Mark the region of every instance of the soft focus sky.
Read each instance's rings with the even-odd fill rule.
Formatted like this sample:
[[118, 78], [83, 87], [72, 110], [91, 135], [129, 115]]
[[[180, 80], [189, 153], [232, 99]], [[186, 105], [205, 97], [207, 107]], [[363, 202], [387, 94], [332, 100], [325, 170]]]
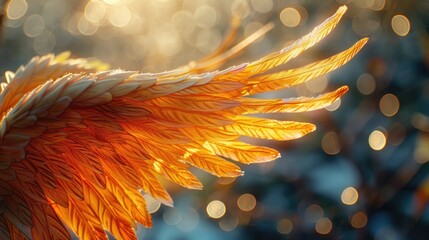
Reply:
[[75, 57], [94, 57], [109, 63], [112, 67], [150, 72], [167, 70], [201, 58], [215, 49], [228, 31], [231, 16], [242, 3], [245, 7], [239, 37], [247, 36], [270, 21], [276, 25], [267, 35], [225, 66], [255, 60], [272, 51], [278, 50], [292, 41], [307, 33], [335, 12], [340, 5], [347, 5], [349, 10], [334, 32], [322, 42], [285, 67], [293, 67], [328, 57], [349, 47], [360, 38], [369, 37], [369, 43], [349, 64], [334, 72], [292, 89], [270, 93], [278, 97], [314, 96], [347, 84], [350, 88], [349, 94], [325, 110], [302, 114], [277, 114], [275, 118], [316, 122], [317, 131], [297, 141], [291, 142], [261, 142], [282, 151], [282, 158], [272, 163], [242, 167], [247, 174], [237, 179], [217, 179], [196, 169], [195, 173], [206, 186], [202, 191], [183, 190], [173, 185], [169, 187], [175, 201], [175, 209], [163, 206], [147, 197], [154, 217], [154, 228], [140, 230], [141, 239], [215, 240], [249, 239], [427, 239], [429, 223], [429, 115], [429, 1], [425, 0], [242, 0], [89, 0], [11, 0], [0, 43], [0, 70], [14, 70], [33, 56], [70, 50]]

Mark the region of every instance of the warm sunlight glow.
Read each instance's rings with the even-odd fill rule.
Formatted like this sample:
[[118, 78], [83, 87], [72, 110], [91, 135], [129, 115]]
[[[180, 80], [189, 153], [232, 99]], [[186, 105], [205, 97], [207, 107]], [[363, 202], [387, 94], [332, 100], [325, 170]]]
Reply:
[[86, 6], [84, 10], [84, 14], [86, 18], [87, 19], [92, 22], [95, 23], [99, 23], [104, 17], [106, 13], [106, 6], [102, 3], [101, 2], [96, 0], [91, 0]]
[[26, 36], [31, 37], [36, 37], [40, 35], [45, 29], [45, 21], [43, 17], [41, 15], [37, 14], [33, 14], [26, 19], [23, 26], [23, 30]]
[[301, 16], [299, 12], [294, 8], [289, 7], [282, 10], [280, 14], [280, 19], [283, 24], [288, 27], [297, 27], [301, 20]]
[[154, 213], [158, 211], [161, 205], [161, 203], [148, 194], [145, 194], [144, 197], [146, 201], [147, 209], [149, 213]]
[[321, 144], [323, 151], [327, 153], [327, 154], [334, 155], [339, 153], [341, 149], [341, 146], [339, 138], [337, 134], [338, 133], [332, 132], [327, 132], [322, 139]]
[[398, 99], [395, 95], [391, 94], [385, 94], [380, 101], [379, 106], [382, 113], [386, 116], [391, 117], [393, 116], [399, 111], [400, 103]]
[[341, 103], [341, 99], [339, 98], [337, 99], [330, 105], [324, 108], [329, 111], [334, 111], [338, 109], [340, 107]]
[[226, 210], [225, 204], [222, 202], [218, 200], [214, 200], [208, 204], [206, 209], [207, 213], [211, 218], [216, 218], [214, 219], [220, 218], [225, 214]]
[[320, 93], [326, 90], [327, 87], [329, 82], [329, 79], [327, 75], [323, 75], [311, 81], [305, 82], [306, 87], [313, 93]]
[[11, 19], [18, 19], [24, 16], [28, 9], [28, 5], [26, 1], [24, 0], [11, 0], [8, 5], [7, 8], [6, 13], [8, 18]]
[[386, 137], [384, 133], [378, 130], [375, 130], [370, 134], [369, 139], [368, 141], [371, 148], [375, 150], [381, 150], [385, 147], [386, 143]]
[[364, 228], [367, 224], [368, 219], [365, 213], [361, 212], [356, 212], [352, 217], [350, 222], [352, 226], [352, 227], [357, 228]]
[[317, 221], [315, 228], [318, 233], [324, 235], [329, 234], [331, 232], [332, 228], [332, 223], [330, 219], [326, 218], [322, 218]]
[[364, 95], [369, 95], [373, 93], [376, 89], [376, 82], [374, 78], [371, 74], [365, 73], [358, 78], [358, 79], [356, 83], [358, 91]]
[[237, 204], [240, 209], [244, 211], [250, 211], [254, 209], [256, 205], [256, 199], [253, 195], [249, 194], [244, 194], [240, 196], [237, 201]]
[[352, 205], [356, 203], [358, 199], [358, 195], [359, 197], [357, 190], [353, 187], [346, 187], [348, 188], [344, 189], [341, 195], [341, 199], [344, 204], [347, 205]]
[[129, 8], [125, 6], [116, 6], [118, 7], [111, 8], [108, 13], [108, 19], [110, 23], [114, 26], [119, 27], [123, 27], [127, 25], [130, 22], [131, 18], [131, 13]]
[[223, 178], [219, 178], [217, 181], [218, 184], [223, 185], [228, 185], [233, 183], [233, 182], [237, 179], [232, 177], [230, 178], [225, 177]]
[[215, 9], [207, 5], [203, 5], [196, 10], [194, 14], [194, 18], [196, 25], [202, 28], [210, 28], [214, 26], [216, 24], [218, 17], [216, 12]]
[[393, 17], [391, 23], [392, 28], [395, 33], [400, 36], [407, 36], [410, 30], [410, 22], [406, 16], [402, 15], [397, 15]]

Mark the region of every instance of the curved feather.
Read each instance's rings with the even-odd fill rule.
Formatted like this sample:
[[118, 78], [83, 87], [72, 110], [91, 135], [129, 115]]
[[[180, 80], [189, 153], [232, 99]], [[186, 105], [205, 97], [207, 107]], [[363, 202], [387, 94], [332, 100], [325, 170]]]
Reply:
[[342, 66], [354, 57], [362, 48], [367, 42], [369, 38], [364, 38], [348, 49], [338, 54], [324, 60], [318, 61], [299, 68], [283, 71], [267, 75], [258, 76], [250, 79], [249, 83], [244, 90], [247, 94], [251, 95], [268, 91], [280, 89], [297, 85], [325, 74]]
[[266, 99], [246, 98], [242, 98], [238, 100], [241, 103], [239, 107], [236, 109], [237, 113], [244, 114], [267, 113], [279, 113], [302, 112], [311, 111], [320, 109], [328, 106], [345, 94], [348, 90], [348, 86], [343, 86], [334, 91], [315, 97], [301, 97], [294, 99]]
[[33, 239], [70, 239], [66, 226], [82, 239], [106, 239], [106, 230], [119, 239], [137, 239], [134, 231], [137, 221], [150, 228], [152, 223], [142, 194], [149, 194], [162, 203], [172, 206], [172, 199], [158, 178], [164, 177], [184, 187], [201, 190], [203, 184], [188, 170], [192, 165], [217, 176], [234, 177], [242, 175], [240, 168], [229, 160], [247, 164], [271, 161], [281, 156], [277, 150], [242, 142], [240, 137], [245, 136], [262, 139], [289, 140], [301, 137], [316, 129], [313, 124], [253, 117], [247, 114], [309, 111], [325, 107], [347, 92], [347, 86], [314, 98], [308, 97], [293, 99], [269, 99], [247, 98], [253, 94], [293, 86], [335, 69], [349, 61], [363, 46], [368, 39], [363, 39], [349, 49], [330, 58], [298, 68], [267, 74], [268, 70], [285, 63], [321, 40], [335, 27], [347, 8], [341, 7], [334, 15], [310, 33], [289, 46], [253, 62], [231, 67], [221, 71], [201, 72], [214, 69], [239, 52], [271, 28], [269, 24], [233, 47], [229, 37], [217, 52], [202, 61], [175, 70], [158, 73], [142, 73], [133, 71], [111, 70], [102, 71], [106, 66], [98, 61], [70, 58], [67, 53], [57, 56], [36, 57], [13, 73], [7, 71], [0, 95], [0, 204], [0, 232], [0, 238], [25, 239], [31, 235]]
[[227, 125], [223, 128], [227, 131], [233, 132], [238, 134], [244, 136], [263, 139], [278, 140], [280, 141], [285, 140], [290, 140], [294, 139], [299, 138], [315, 130], [315, 125], [308, 123], [304, 123], [292, 121], [280, 121], [271, 119], [267, 119], [247, 117], [242, 116], [236, 118], [233, 124]]
[[100, 61], [93, 59], [70, 59], [70, 52], [64, 52], [56, 56], [51, 54], [40, 57], [37, 56], [31, 59], [25, 66], [21, 66], [15, 73], [10, 72], [6, 72], [7, 85], [4, 86], [0, 94], [0, 103], [1, 101], [0, 112], [4, 113], [6, 111], [11, 108], [28, 92], [50, 79], [55, 79], [60, 77], [67, 73], [90, 72], [105, 70], [109, 68], [109, 65]]
[[54, 209], [58, 215], [66, 225], [70, 227], [75, 233], [83, 239], [89, 239], [93, 240], [100, 239], [106, 239], [107, 236], [97, 215], [91, 210], [82, 203], [71, 200], [70, 202], [71, 204], [66, 208], [59, 206], [54, 205]]
[[254, 163], [259, 163], [271, 161], [276, 159], [280, 157], [280, 154], [277, 150], [266, 147], [259, 146], [255, 146], [250, 144], [238, 141], [215, 141], [211, 142], [207, 141], [203, 145], [206, 149], [210, 151], [214, 154], [236, 161], [247, 164]]
[[268, 55], [250, 64], [249, 65], [248, 71], [255, 73], [262, 73], [277, 66], [281, 65], [296, 57], [304, 51], [313, 46], [326, 37], [336, 26], [348, 8], [345, 6], [343, 6], [338, 9], [336, 13], [314, 29], [313, 31], [286, 47], [279, 51]]

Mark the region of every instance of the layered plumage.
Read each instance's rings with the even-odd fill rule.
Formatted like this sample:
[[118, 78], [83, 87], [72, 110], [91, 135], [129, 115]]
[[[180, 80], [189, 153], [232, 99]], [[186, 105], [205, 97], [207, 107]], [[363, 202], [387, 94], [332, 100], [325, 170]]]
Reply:
[[1, 121], [0, 126], [0, 239], [70, 239], [67, 226], [82, 239], [106, 239], [105, 229], [119, 239], [136, 239], [134, 228], [138, 222], [150, 228], [151, 221], [142, 193], [149, 194], [163, 203], [171, 206], [172, 199], [160, 182], [159, 177], [166, 178], [186, 188], [201, 189], [202, 185], [188, 169], [191, 165], [217, 176], [234, 177], [242, 175], [242, 171], [233, 161], [247, 164], [270, 161], [279, 157], [279, 153], [273, 149], [241, 142], [240, 136], [284, 141], [298, 138], [314, 130], [315, 126], [309, 123], [258, 118], [248, 115], [256, 113], [299, 112], [319, 109], [329, 105], [347, 91], [347, 86], [314, 98], [280, 99], [259, 99], [246, 96], [297, 85], [336, 69], [351, 59], [368, 40], [363, 39], [347, 50], [327, 59], [297, 68], [271, 73], [266, 72], [289, 61], [324, 38], [336, 25], [347, 8], [341, 7], [335, 14], [307, 35], [281, 50], [255, 61], [219, 71], [204, 72], [217, 67], [265, 32], [270, 26], [265, 27], [234, 47], [223, 46], [213, 55], [200, 62], [168, 72], [148, 73], [107, 69], [106, 65], [96, 61], [83, 59], [72, 59], [66, 54], [36, 57], [15, 72], [7, 72], [0, 96]]

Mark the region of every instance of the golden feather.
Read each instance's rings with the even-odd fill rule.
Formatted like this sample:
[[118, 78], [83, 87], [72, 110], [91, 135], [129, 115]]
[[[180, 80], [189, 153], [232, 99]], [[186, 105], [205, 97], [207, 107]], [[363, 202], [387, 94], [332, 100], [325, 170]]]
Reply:
[[314, 124], [252, 117], [247, 114], [260, 113], [299, 112], [320, 109], [330, 104], [347, 92], [348, 88], [344, 87], [314, 98], [306, 97], [294, 99], [259, 99], [246, 96], [297, 85], [338, 68], [354, 57], [368, 40], [364, 38], [348, 49], [332, 57], [302, 67], [276, 72], [268, 71], [293, 59], [328, 35], [346, 11], [346, 7], [341, 7], [335, 14], [307, 35], [281, 50], [268, 55], [254, 62], [232, 67], [221, 71], [212, 71], [267, 32], [272, 26], [266, 25], [238, 44], [230, 47], [238, 26], [237, 19], [233, 18], [233, 27], [224, 44], [213, 54], [202, 60], [171, 71], [159, 73], [145, 73], [108, 69], [107, 65], [97, 61], [71, 58], [69, 53], [36, 57], [13, 73], [7, 71], [0, 95], [0, 199], [2, 210], [0, 214], [0, 239], [70, 239], [66, 226], [82, 239], [106, 239], [105, 229], [119, 239], [137, 239], [134, 230], [137, 222], [149, 227], [152, 223], [141, 190], [169, 206], [173, 201], [157, 177], [161, 176], [187, 188], [199, 189], [203, 186], [189, 170], [190, 164], [217, 176], [234, 177], [242, 175], [240, 168], [229, 160], [247, 164], [271, 161], [281, 156], [276, 150], [241, 142], [241, 136], [264, 139], [287, 140], [299, 138], [315, 129]]

